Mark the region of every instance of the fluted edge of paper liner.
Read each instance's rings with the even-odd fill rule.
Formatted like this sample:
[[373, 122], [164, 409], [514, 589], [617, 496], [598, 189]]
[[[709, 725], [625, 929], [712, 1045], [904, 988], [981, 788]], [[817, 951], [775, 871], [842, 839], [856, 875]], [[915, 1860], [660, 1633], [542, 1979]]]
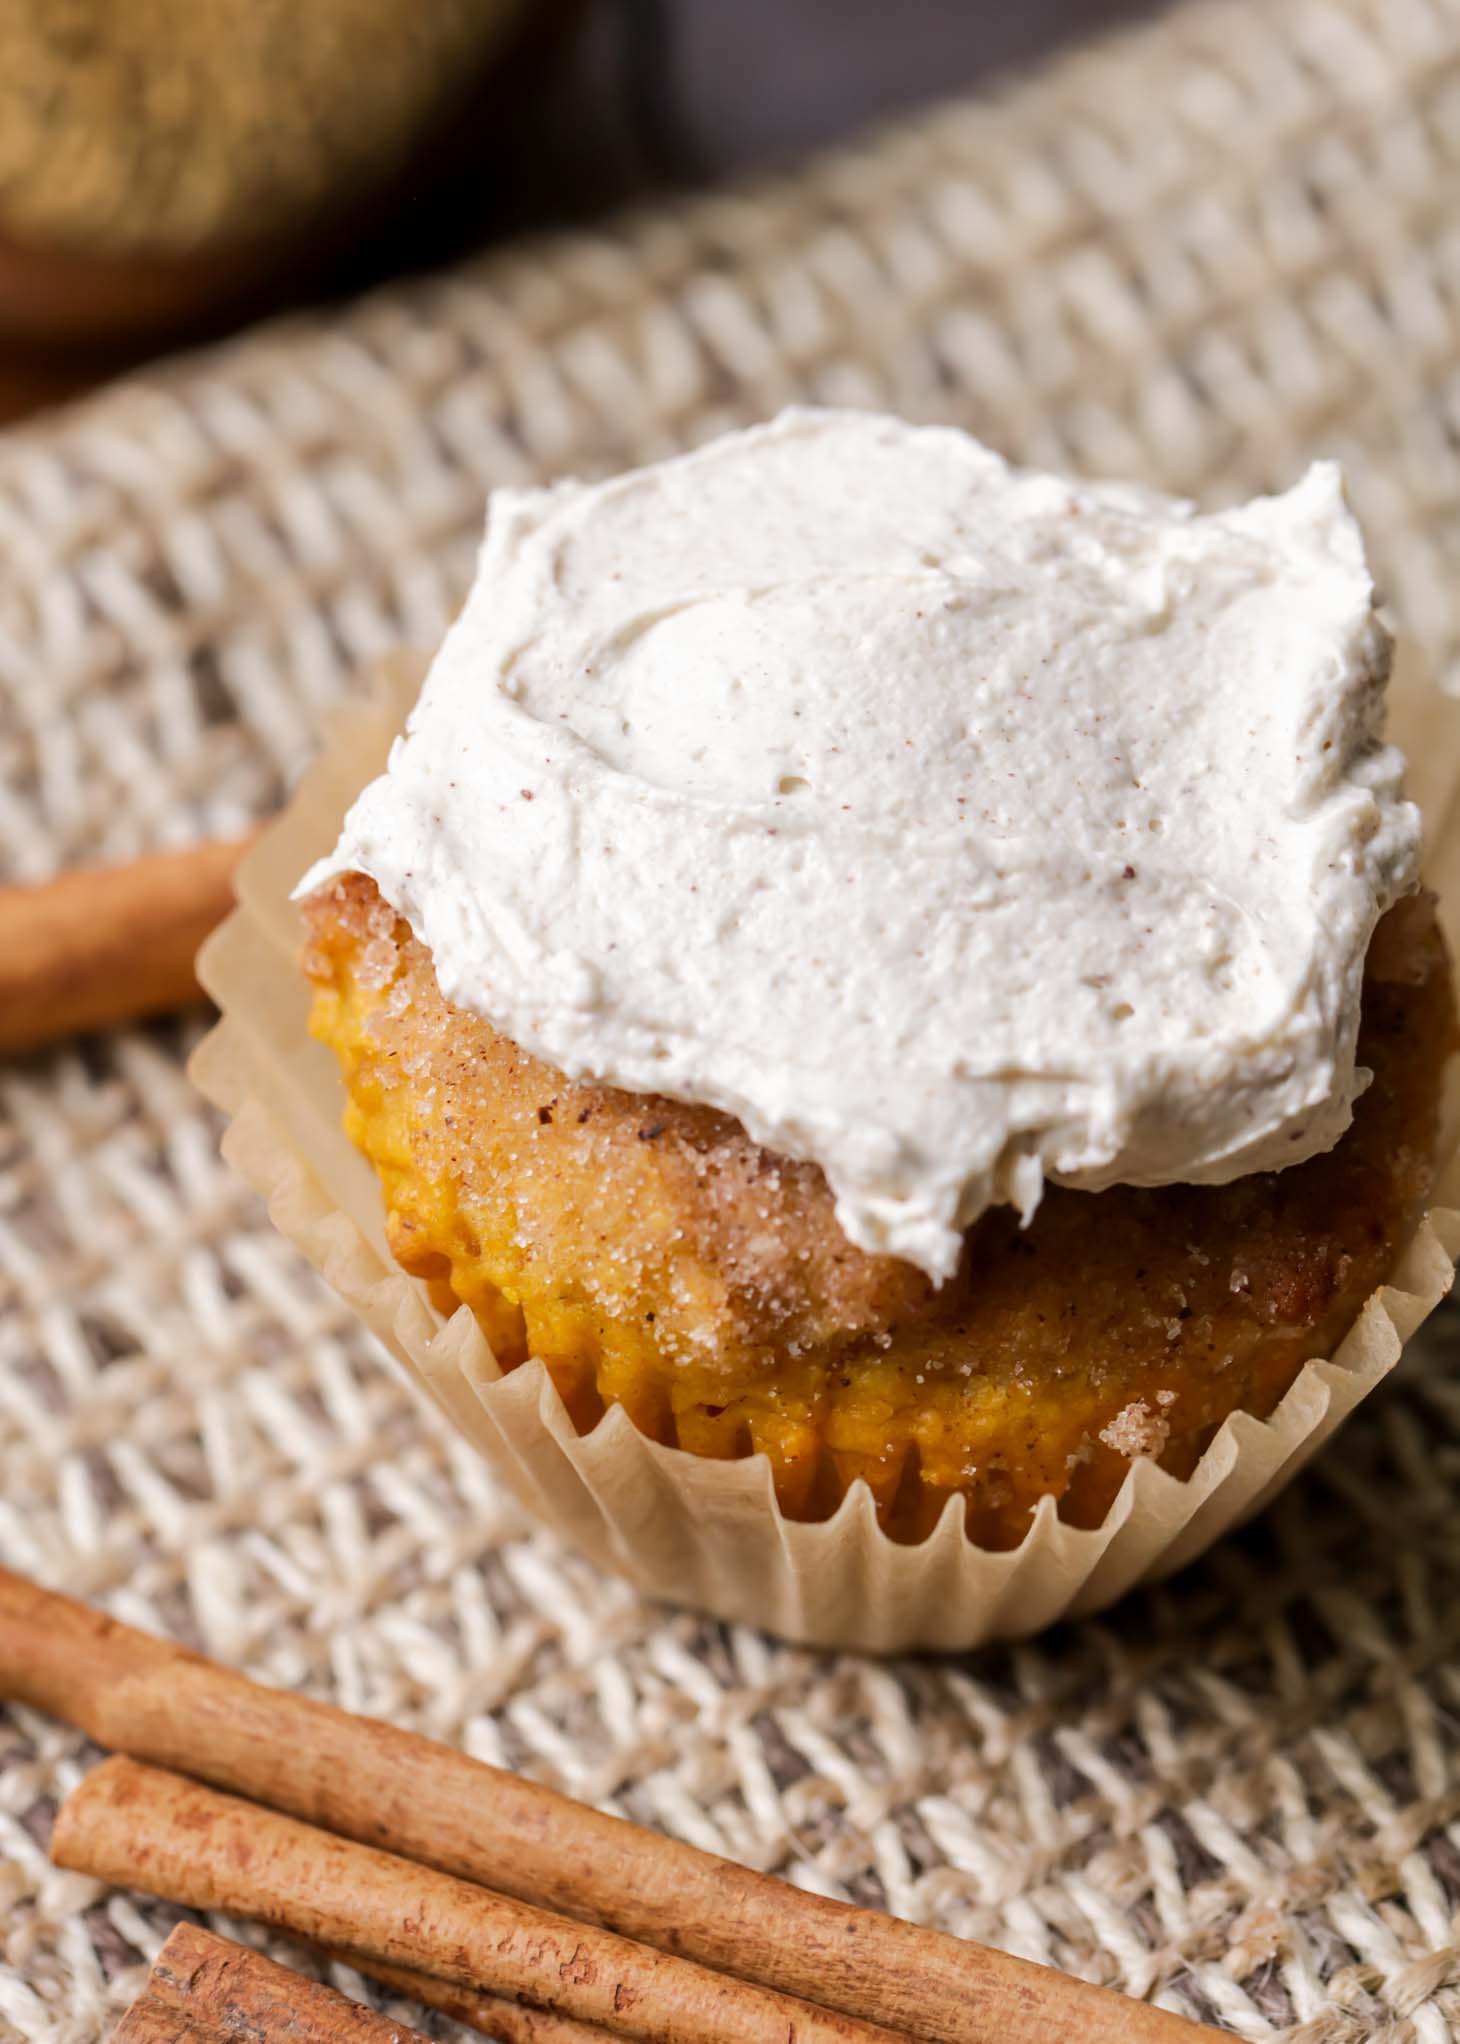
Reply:
[[[223, 1015], [192, 1061], [195, 1082], [230, 1118], [223, 1152], [265, 1199], [275, 1222], [540, 1521], [648, 1593], [815, 1645], [874, 1651], [957, 1649], [1032, 1634], [1062, 1617], [1098, 1611], [1138, 1582], [1177, 1570], [1275, 1494], [1396, 1364], [1404, 1344], [1450, 1288], [1460, 1247], [1460, 1188], [1454, 1114], [1448, 1115], [1436, 1201], [1332, 1358], [1308, 1363], [1269, 1419], [1233, 1414], [1185, 1482], [1139, 1459], [1098, 1529], [1069, 1527], [1046, 1496], [1019, 1548], [992, 1553], [970, 1543], [955, 1499], [921, 1545], [900, 1545], [881, 1533], [867, 1486], [859, 1481], [830, 1520], [806, 1525], [781, 1515], [765, 1456], [719, 1463], [650, 1441], [616, 1408], [580, 1437], [540, 1362], [502, 1373], [468, 1308], [446, 1320], [388, 1254], [375, 1173], [342, 1133], [343, 1086], [332, 1054], [307, 1035], [309, 992], [297, 965], [301, 929], [289, 891], [313, 858], [330, 847], [347, 803], [379, 768], [419, 684], [421, 664], [400, 660], [381, 668], [372, 697], [340, 713], [324, 750], [286, 810], [239, 869], [239, 907], [203, 949], [199, 970]], [[1460, 891], [1460, 705], [1439, 693], [1407, 650], [1391, 687], [1391, 728], [1410, 753], [1413, 785], [1430, 827], [1427, 870], [1453, 950]]]

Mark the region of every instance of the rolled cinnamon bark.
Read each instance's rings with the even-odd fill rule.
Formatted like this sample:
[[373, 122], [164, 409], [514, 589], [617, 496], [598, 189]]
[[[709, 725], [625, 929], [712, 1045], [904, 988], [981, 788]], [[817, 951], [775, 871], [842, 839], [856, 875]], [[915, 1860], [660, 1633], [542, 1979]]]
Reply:
[[421, 1972], [335, 1947], [318, 1947], [323, 1954], [349, 1965], [364, 1976], [478, 2031], [502, 2044], [606, 2044], [611, 2033], [561, 2014], [496, 1995], [470, 1990]]
[[1052, 2033], [1090, 2044], [1191, 2044], [1212, 2033], [1180, 2017], [997, 1951], [805, 1891], [621, 1820], [399, 1728], [257, 1684], [0, 1570], [0, 1693], [71, 1720], [103, 1746], [182, 1771], [339, 1833], [541, 1906], [607, 1926], [636, 1940], [938, 2044], [1046, 2044]]
[[803, 2044], [896, 2044], [897, 2033], [717, 1972], [594, 1927], [563, 1919], [426, 1867], [339, 1837], [120, 1755], [94, 1769], [60, 1808], [51, 1843], [55, 1864], [121, 1886], [134, 1886], [191, 1907], [226, 1911], [465, 1987], [520, 1999], [646, 2044], [762, 2044], [771, 2037]]
[[182, 851], [151, 854], [123, 865], [73, 870], [38, 885], [0, 889], [0, 1053], [28, 1049], [67, 1034], [167, 1012], [201, 998], [193, 963], [200, 944], [233, 905], [232, 876], [248, 840], [237, 842], [204, 842]]
[[[111, 2044], [254, 2044], [265, 2037], [280, 2044], [416, 2044], [419, 2033], [271, 1960], [194, 1924], [182, 1923], [173, 1930], [156, 1958], [142, 1993], [112, 2034]], [[477, 1993], [357, 1954], [320, 1948], [324, 1956], [344, 1961], [361, 1974], [483, 2032], [500, 2044], [608, 2044], [610, 2032], [502, 1997]]]
[[261, 1955], [192, 1924], [181, 1924], [169, 1935], [153, 1965], [141, 1995], [112, 2033], [111, 2044], [255, 2044], [266, 2038], [273, 2044], [427, 2044], [419, 2034]]

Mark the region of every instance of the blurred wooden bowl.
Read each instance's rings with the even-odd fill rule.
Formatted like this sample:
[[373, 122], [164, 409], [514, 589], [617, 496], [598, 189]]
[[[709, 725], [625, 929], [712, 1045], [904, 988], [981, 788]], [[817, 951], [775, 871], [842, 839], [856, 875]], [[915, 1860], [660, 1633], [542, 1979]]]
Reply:
[[[428, 239], [452, 178], [468, 178], [503, 109], [515, 104], [579, 14], [578, 0], [306, 0], [72, 0], [66, 13], [88, 18], [63, 51], [52, 0], [4, 0], [0, 27], [0, 346], [60, 388], [94, 373], [98, 358], [124, 359], [165, 341], [205, 336], [291, 297], [318, 296], [354, 283], [350, 260], [365, 242], [390, 239], [392, 266], [409, 266], [413, 231]], [[273, 35], [261, 32], [260, 14], [272, 17]]]

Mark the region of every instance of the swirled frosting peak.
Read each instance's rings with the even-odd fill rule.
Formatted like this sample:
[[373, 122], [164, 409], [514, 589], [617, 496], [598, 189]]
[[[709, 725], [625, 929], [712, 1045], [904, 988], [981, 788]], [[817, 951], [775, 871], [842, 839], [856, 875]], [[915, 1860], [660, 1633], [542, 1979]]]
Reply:
[[1015, 470], [962, 432], [849, 411], [796, 410], [683, 457], [603, 482], [495, 494], [474, 587], [383, 775], [358, 797], [335, 850], [303, 884], [361, 869], [431, 949], [443, 992], [568, 1073], [726, 1109], [762, 1144], [823, 1166], [849, 1240], [949, 1275], [965, 1228], [997, 1201], [1032, 1212], [1046, 1178], [1077, 1187], [1220, 1181], [1302, 1160], [1338, 1140], [1364, 1081], [1354, 1051], [1365, 953], [1378, 914], [1417, 878], [1418, 815], [1400, 794], [1401, 760], [1378, 741], [1389, 647], [1337, 468], [1319, 463], [1289, 493], [1209, 515], [1147, 492]]

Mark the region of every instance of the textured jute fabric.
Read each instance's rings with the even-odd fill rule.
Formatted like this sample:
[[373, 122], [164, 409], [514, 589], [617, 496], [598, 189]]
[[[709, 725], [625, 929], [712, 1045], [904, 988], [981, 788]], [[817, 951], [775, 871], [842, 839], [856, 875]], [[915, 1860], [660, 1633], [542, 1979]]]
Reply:
[[[1198, 1567], [1095, 1622], [965, 1662], [835, 1660], [653, 1606], [529, 1528], [479, 1463], [421, 1408], [216, 1158], [216, 1127], [181, 1075], [192, 1023], [122, 1033], [0, 1072], [0, 1559], [277, 1680], [409, 1723], [710, 1847], [1225, 2022], [1240, 2036], [1444, 2041], [1460, 2024], [1460, 1342], [1444, 1321], [1292, 1491]], [[313, 748], [322, 713], [378, 651], [435, 638], [464, 586], [490, 484], [643, 459], [802, 397], [870, 402], [969, 425], [1018, 458], [1142, 477], [1214, 500], [1289, 477], [1313, 450], [1343, 457], [1397, 617], [1460, 684], [1460, 0], [1221, 0], [1179, 11], [983, 104], [953, 106], [782, 180], [526, 249], [263, 334], [119, 389], [0, 441], [0, 869], [8, 878], [240, 824], [272, 805]], [[63, 1726], [0, 1714], [0, 2037], [94, 2039], [134, 1991], [174, 1912], [49, 1869], [49, 1813], [90, 1757]]]

